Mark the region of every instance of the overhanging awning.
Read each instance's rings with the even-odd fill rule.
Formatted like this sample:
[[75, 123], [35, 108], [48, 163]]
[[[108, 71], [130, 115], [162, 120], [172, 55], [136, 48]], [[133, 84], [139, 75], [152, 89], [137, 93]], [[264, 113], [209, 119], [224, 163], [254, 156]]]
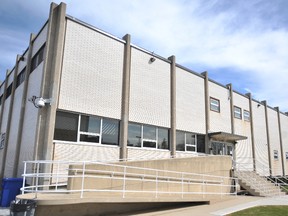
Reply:
[[215, 141], [230, 142], [235, 142], [240, 140], [244, 140], [248, 138], [245, 136], [223, 132], [212, 132], [214, 133], [210, 133], [207, 135]]

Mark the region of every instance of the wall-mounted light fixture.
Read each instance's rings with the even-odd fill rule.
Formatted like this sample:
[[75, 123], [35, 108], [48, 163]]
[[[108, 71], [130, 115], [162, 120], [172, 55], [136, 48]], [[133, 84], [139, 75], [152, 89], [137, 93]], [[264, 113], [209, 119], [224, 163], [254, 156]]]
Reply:
[[154, 56], [154, 52], [152, 52], [152, 55], [149, 60], [149, 63], [153, 63], [156, 59]]
[[33, 103], [33, 104], [36, 108], [40, 108], [45, 107], [46, 104], [51, 105], [52, 98], [51, 100], [51, 98], [49, 99], [45, 99], [41, 97], [33, 96], [27, 100]]

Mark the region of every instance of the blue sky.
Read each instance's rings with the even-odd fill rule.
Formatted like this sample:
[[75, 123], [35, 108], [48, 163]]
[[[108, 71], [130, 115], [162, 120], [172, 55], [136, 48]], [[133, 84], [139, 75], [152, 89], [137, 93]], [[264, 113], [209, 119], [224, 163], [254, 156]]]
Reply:
[[[250, 91], [256, 100], [266, 100], [271, 107], [279, 106], [281, 111], [288, 112], [288, 12], [288, 0], [170, 0], [71, 0], [67, 0], [67, 13], [99, 28], [120, 38], [128, 32], [132, 37], [132, 43], [165, 57], [175, 55], [177, 63], [198, 72], [208, 71], [210, 78], [225, 85], [231, 82], [235, 90], [244, 94]], [[0, 80], [4, 79], [6, 70], [14, 67], [16, 55], [24, 52], [28, 45], [30, 33], [37, 33], [47, 19], [51, 0], [0, 0]]]

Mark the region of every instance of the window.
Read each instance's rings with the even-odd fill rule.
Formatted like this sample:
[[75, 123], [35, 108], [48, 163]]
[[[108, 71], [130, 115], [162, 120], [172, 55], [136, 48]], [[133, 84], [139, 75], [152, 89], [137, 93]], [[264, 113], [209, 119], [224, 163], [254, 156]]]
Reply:
[[26, 67], [17, 75], [16, 88], [24, 82], [25, 78], [25, 73]]
[[100, 135], [101, 119], [97, 117], [89, 116], [81, 116], [80, 131], [79, 130], [80, 140], [78, 141], [88, 142], [99, 143], [100, 139]]
[[55, 140], [72, 141], [77, 141], [77, 137], [78, 121], [79, 118], [78, 115], [69, 113], [61, 112], [57, 112], [56, 117], [55, 127], [54, 138]]
[[274, 150], [274, 159], [277, 160], [278, 160], [278, 150]]
[[137, 147], [150, 148], [165, 149], [169, 149], [169, 130], [164, 128], [159, 128], [154, 126], [148, 125], [142, 125], [131, 123], [129, 123], [128, 130], [128, 140], [127, 145], [130, 146]]
[[157, 147], [159, 149], [169, 149], [169, 142], [168, 144], [169, 138], [169, 131], [168, 129], [158, 128], [158, 132]]
[[217, 99], [210, 97], [210, 110], [217, 112], [220, 112], [220, 101]]
[[6, 91], [6, 99], [11, 95], [12, 91], [13, 83], [11, 83], [8, 87]]
[[177, 151], [181, 151], [196, 152], [197, 150], [197, 148], [196, 135], [192, 133], [186, 132], [177, 131], [176, 134], [176, 149]]
[[157, 148], [156, 147], [157, 142], [156, 137], [156, 127], [152, 126], [148, 126], [144, 125], [143, 128], [143, 147]]
[[54, 136], [54, 140], [81, 142], [94, 143], [110, 145], [119, 145], [119, 121], [115, 120], [92, 116], [74, 114], [58, 111], [56, 115], [56, 119]]
[[33, 56], [31, 64], [31, 69], [30, 73], [32, 73], [37, 66], [42, 62], [44, 58], [44, 55], [45, 43], [34, 56]]
[[119, 133], [119, 121], [115, 120], [107, 119], [103, 119], [102, 126], [102, 135], [101, 144], [114, 145], [118, 145], [119, 136], [118, 131]]
[[250, 112], [246, 110], [244, 110], [244, 120], [246, 121], [250, 121]]
[[242, 112], [241, 108], [240, 108], [236, 106], [234, 106], [234, 117], [240, 119], [242, 119]]
[[287, 161], [288, 159], [288, 152], [285, 153], [286, 159]]
[[197, 135], [197, 152], [204, 153], [206, 153], [205, 148], [205, 135]]
[[141, 125], [135, 124], [130, 124], [129, 122], [128, 129], [128, 138], [127, 145], [130, 146], [137, 147], [141, 147]]

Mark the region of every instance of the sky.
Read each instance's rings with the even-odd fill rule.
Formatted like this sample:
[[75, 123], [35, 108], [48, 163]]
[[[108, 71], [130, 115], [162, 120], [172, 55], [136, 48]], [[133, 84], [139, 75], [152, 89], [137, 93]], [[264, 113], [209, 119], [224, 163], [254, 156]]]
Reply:
[[[232, 83], [234, 90], [243, 94], [250, 93], [255, 100], [261, 101], [266, 100], [270, 107], [279, 107], [281, 112], [288, 112], [288, 0], [142, 0], [63, 0], [67, 5], [67, 14], [81, 20], [120, 38], [129, 33], [132, 39], [132, 43], [136, 45], [163, 57], [176, 56], [176, 62], [198, 73], [208, 71], [209, 78], [224, 85]], [[0, 0], [0, 81], [5, 80], [6, 69], [13, 69], [17, 54], [21, 54], [28, 48], [30, 33], [37, 33], [48, 18], [51, 0]], [[54, 0], [55, 4], [62, 2]]]

